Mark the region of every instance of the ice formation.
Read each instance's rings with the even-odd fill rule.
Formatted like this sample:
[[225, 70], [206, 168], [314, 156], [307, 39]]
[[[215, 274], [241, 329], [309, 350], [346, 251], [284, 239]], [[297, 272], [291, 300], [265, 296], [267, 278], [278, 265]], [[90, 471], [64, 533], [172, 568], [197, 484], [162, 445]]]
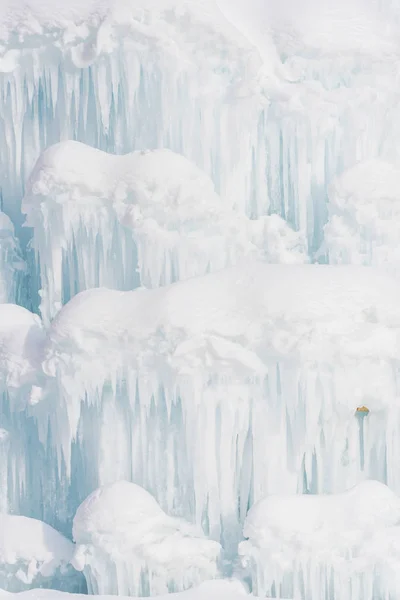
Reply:
[[0, 303], [16, 302], [21, 299], [20, 295], [23, 291], [23, 278], [26, 268], [21, 252], [19, 242], [15, 235], [14, 226], [8, 216], [0, 211]]
[[66, 589], [73, 589], [73, 585], [69, 579], [76, 580], [76, 591], [80, 590], [76, 571], [69, 564], [72, 558], [74, 550], [73, 544], [50, 526], [40, 521], [20, 516], [0, 514], [0, 587], [15, 592], [23, 591], [34, 585], [40, 587], [55, 587], [60, 579], [64, 581]]
[[138, 286], [155, 287], [220, 269], [235, 263], [244, 256], [265, 254], [272, 262], [306, 262], [306, 241], [276, 215], [253, 220], [233, 211], [228, 202], [219, 197], [211, 180], [185, 158], [168, 150], [137, 152], [122, 156], [110, 155], [76, 142], [64, 142], [48, 149], [39, 159], [29, 182], [22, 209], [27, 214], [26, 225], [33, 228], [33, 243], [38, 259], [42, 283], [41, 315], [49, 323], [62, 305], [78, 292], [89, 288], [105, 286], [113, 289], [128, 290]]
[[[223, 577], [233, 571], [243, 526], [250, 507], [241, 552], [248, 559], [255, 591], [277, 595], [282, 590], [306, 600], [364, 598], [378, 600], [399, 594], [397, 529], [400, 441], [399, 413], [400, 289], [396, 232], [399, 149], [398, 91], [400, 9], [395, 0], [248, 0], [183, 0], [69, 0], [4, 0], [0, 4], [0, 195], [0, 233], [0, 301], [20, 304], [0, 304], [0, 511], [36, 517], [71, 537], [73, 515], [83, 501], [76, 518], [74, 564], [83, 569], [92, 592], [149, 593], [181, 588], [217, 574], [217, 555], [223, 545]], [[27, 557], [24, 585], [47, 584], [73, 590], [77, 580], [55, 570], [48, 583], [39, 563]], [[181, 599], [218, 596], [218, 583], [208, 591], [182, 592]], [[155, 517], [138, 521], [132, 507], [142, 500]], [[102, 498], [115, 489], [115, 514], [102, 507]], [[349, 265], [284, 265], [308, 260]], [[277, 542], [274, 548], [256, 536], [266, 531]], [[186, 549], [204, 548], [187, 566]], [[121, 486], [132, 491], [132, 503], [125, 504]], [[43, 323], [31, 311], [39, 310], [39, 290]], [[13, 590], [15, 576], [1, 584]], [[383, 483], [359, 484], [370, 477]], [[260, 531], [248, 528], [254, 518]]]
[[400, 253], [398, 245], [398, 225], [400, 218], [400, 167], [382, 160], [375, 159], [360, 163], [346, 171], [332, 182], [329, 193], [329, 221], [325, 228], [325, 241], [330, 263], [364, 264], [382, 267], [400, 273]]
[[[85, 496], [95, 487], [121, 479], [131, 480], [149, 490], [167, 513], [181, 516], [202, 526], [212, 539], [223, 541], [228, 552], [233, 552], [249, 505], [267, 493], [316, 492], [342, 490], [368, 476], [379, 478], [400, 492], [400, 478], [395, 464], [398, 451], [397, 364], [400, 340], [400, 286], [396, 280], [371, 268], [343, 266], [274, 265], [246, 260], [242, 265], [161, 288], [129, 292], [95, 289], [78, 294], [58, 313], [49, 330], [43, 357], [44, 383], [38, 408], [45, 416], [41, 437], [45, 444], [49, 424], [72, 489]], [[366, 405], [372, 411], [366, 420], [355, 417], [356, 408]], [[71, 499], [65, 498], [67, 515], [74, 509]]]
[[20, 222], [19, 205], [21, 188], [42, 149], [61, 140], [77, 139], [106, 151], [121, 152], [166, 147], [181, 153], [204, 169], [235, 204], [248, 205], [248, 211], [268, 205], [268, 195], [265, 189], [265, 140], [259, 127], [268, 99], [262, 91], [266, 76], [262, 61], [255, 47], [226, 20], [213, 2], [174, 0], [140, 0], [136, 3], [91, 1], [85, 5], [30, 0], [23, 6], [7, 4], [6, 18], [1, 20], [0, 39], [3, 43], [0, 64], [0, 135], [6, 142], [1, 146], [0, 159], [4, 176], [3, 198], [8, 212]]
[[271, 593], [279, 597], [309, 598], [320, 597], [330, 600], [337, 598], [345, 600], [395, 597], [398, 592], [400, 583], [398, 569], [400, 558], [400, 498], [382, 484], [375, 481], [366, 481], [345, 492], [332, 495], [269, 496], [254, 505], [247, 516], [244, 531], [245, 541], [240, 544], [239, 552], [252, 577], [254, 591], [262, 597]]
[[73, 534], [77, 546], [72, 563], [78, 570], [83, 570], [87, 581], [89, 593], [128, 595], [132, 596], [165, 594], [169, 592], [178, 592], [218, 576], [221, 548], [217, 542], [207, 540], [199, 529], [185, 521], [167, 516], [152, 496], [142, 488], [126, 481], [120, 481], [95, 491], [79, 507], [74, 519]]

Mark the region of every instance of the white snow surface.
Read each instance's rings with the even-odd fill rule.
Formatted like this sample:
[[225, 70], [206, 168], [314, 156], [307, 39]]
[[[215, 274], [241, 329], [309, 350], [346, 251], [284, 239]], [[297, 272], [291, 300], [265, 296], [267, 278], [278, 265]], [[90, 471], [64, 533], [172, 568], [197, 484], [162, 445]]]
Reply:
[[347, 170], [333, 181], [329, 190], [329, 220], [325, 228], [325, 241], [330, 263], [369, 264], [389, 269], [398, 274], [400, 266], [400, 255], [398, 245], [398, 226], [400, 219], [400, 166], [377, 159], [360, 163]]
[[[381, 597], [399, 590], [398, 568], [400, 559], [400, 498], [384, 485], [376, 481], [364, 481], [346, 492], [330, 495], [269, 496], [254, 505], [247, 516], [244, 528], [244, 537], [248, 539], [240, 544], [239, 551], [243, 564], [250, 568], [255, 591], [261, 595], [267, 595], [273, 584], [283, 595], [292, 594], [296, 597], [303, 584], [307, 598], [315, 585], [320, 585], [319, 590], [323, 597], [352, 598], [351, 592], [357, 589], [363, 598], [373, 598], [373, 582]], [[329, 587], [329, 580], [333, 581], [333, 589]]]
[[103, 289], [91, 290], [79, 294], [58, 314], [49, 331], [45, 367], [49, 374], [56, 374], [58, 357], [62, 356], [62, 360], [81, 361], [85, 353], [94, 361], [116, 367], [124, 356], [136, 368], [168, 367], [185, 372], [197, 367], [215, 369], [234, 365], [261, 374], [268, 359], [278, 360], [290, 357], [303, 361], [325, 362], [355, 358], [395, 359], [399, 341], [400, 312], [398, 306], [400, 287], [396, 281], [376, 270], [349, 266], [336, 267], [317, 265], [273, 265], [258, 261], [245, 261], [238, 266], [155, 290], [142, 289], [132, 292], [121, 292]]
[[[244, 598], [256, 598], [246, 593], [245, 589], [241, 583], [237, 580], [215, 580], [205, 582], [194, 588], [181, 592], [158, 596], [158, 600], [244, 600]], [[39, 589], [35, 589], [21, 593], [17, 596], [22, 600], [84, 600], [88, 596], [77, 594], [69, 594], [53, 590]], [[96, 596], [101, 600], [114, 600], [116, 596]], [[0, 589], [0, 594], [9, 597], [13, 595]], [[128, 597], [120, 597], [126, 600]]]
[[150, 595], [157, 595], [171, 591], [181, 591], [218, 576], [221, 547], [217, 542], [206, 539], [200, 529], [180, 519], [172, 518], [166, 515], [152, 496], [142, 488], [130, 482], [120, 481], [95, 491], [81, 504], [74, 519], [73, 536], [77, 545], [72, 564], [86, 575], [89, 592], [99, 594], [140, 595], [146, 592]]
[[23, 211], [27, 215], [26, 224], [34, 229], [34, 244], [40, 266], [43, 288], [41, 310], [46, 323], [53, 318], [71, 291], [104, 286], [116, 289], [132, 289], [138, 285], [137, 270], [141, 285], [153, 287], [223, 268], [246, 256], [265, 256], [272, 262], [306, 262], [306, 243], [301, 234], [295, 232], [277, 215], [251, 220], [244, 215], [233, 211], [228, 201], [220, 197], [208, 176], [184, 157], [165, 149], [118, 156], [105, 153], [77, 142], [68, 141], [47, 149], [39, 159], [29, 181], [23, 203]]
[[21, 516], [0, 514], [0, 582], [2, 587], [6, 587], [11, 591], [21, 591], [34, 584], [39, 585], [54, 576], [57, 570], [61, 569], [65, 575], [74, 551], [74, 545], [57, 531], [42, 521]]

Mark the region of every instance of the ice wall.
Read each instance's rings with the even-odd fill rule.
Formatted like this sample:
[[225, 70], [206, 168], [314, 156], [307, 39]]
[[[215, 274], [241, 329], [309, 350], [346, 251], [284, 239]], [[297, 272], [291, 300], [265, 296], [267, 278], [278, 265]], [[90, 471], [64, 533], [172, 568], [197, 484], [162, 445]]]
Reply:
[[[49, 331], [42, 368], [47, 377], [38, 408], [43, 411], [41, 438], [45, 444], [48, 427], [58, 449], [59, 463], [66, 464], [66, 476], [75, 495], [65, 501], [70, 513], [78, 497], [85, 496], [95, 487], [121, 479], [131, 480], [149, 490], [167, 513], [181, 516], [200, 525], [215, 540], [222, 539], [228, 552], [233, 552], [249, 505], [267, 493], [321, 492], [343, 490], [366, 477], [376, 477], [400, 492], [400, 480], [396, 465], [399, 414], [397, 404], [400, 285], [389, 276], [365, 267], [291, 266], [246, 261], [243, 265], [158, 289], [123, 292], [101, 289], [79, 293], [57, 314]], [[366, 419], [356, 417], [356, 409], [366, 405], [371, 412]]]
[[332, 600], [339, 597], [344, 600], [396, 597], [400, 584], [398, 572], [400, 556], [398, 541], [400, 520], [400, 498], [382, 484], [375, 481], [366, 481], [344, 493], [331, 495], [275, 496], [266, 497], [252, 507], [246, 519], [243, 535], [248, 539], [240, 544], [239, 551], [243, 562], [250, 572], [253, 583], [253, 590], [262, 597], [271, 594], [275, 597], [313, 598], [320, 597]]
[[0, 63], [0, 137], [6, 141], [0, 148], [0, 161], [2, 168], [2, 195], [5, 211], [21, 223], [19, 210], [22, 187], [42, 149], [61, 140], [77, 139], [106, 151], [121, 152], [166, 147], [183, 154], [211, 175], [219, 191], [243, 210], [261, 212], [268, 207], [268, 192], [265, 187], [265, 142], [262, 132], [263, 113], [268, 103], [262, 87], [266, 74], [256, 49], [227, 22], [212, 2], [150, 2], [146, 0], [134, 3], [122, 2], [110, 4], [92, 1], [84, 6], [28, 2], [22, 12], [19, 6], [7, 6], [0, 34], [3, 45]]
[[22, 208], [26, 216], [26, 225], [33, 228], [33, 246], [40, 266], [41, 288], [41, 313], [47, 324], [75, 293], [94, 287], [105, 286], [113, 289], [130, 290], [141, 285], [152, 288], [226, 267], [247, 256], [264, 256], [272, 262], [307, 262], [306, 240], [277, 215], [251, 220], [243, 214], [233, 211], [229, 203], [218, 195], [211, 180], [199, 169], [182, 156], [167, 150], [136, 152], [122, 156], [110, 155], [76, 142], [64, 142], [48, 149], [39, 159], [29, 181]]
[[166, 515], [152, 496], [142, 488], [125, 480], [94, 491], [79, 507], [74, 519], [73, 535], [77, 545], [73, 561], [75, 567], [84, 572], [90, 593], [138, 596], [151, 596], [181, 591], [220, 576], [221, 547], [218, 543], [206, 539], [200, 529], [180, 519], [172, 518]]

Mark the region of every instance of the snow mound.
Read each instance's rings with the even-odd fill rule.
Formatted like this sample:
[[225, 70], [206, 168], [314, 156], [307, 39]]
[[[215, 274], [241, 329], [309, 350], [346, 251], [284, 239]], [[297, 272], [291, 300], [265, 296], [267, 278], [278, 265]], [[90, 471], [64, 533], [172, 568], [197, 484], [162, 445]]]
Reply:
[[[345, 266], [272, 265], [261, 261], [245, 261], [238, 266], [155, 290], [140, 290], [129, 292], [100, 289], [89, 290], [78, 295], [58, 314], [49, 331], [45, 365], [49, 373], [54, 374], [58, 356], [68, 348], [68, 357], [63, 354], [63, 360], [80, 361], [85, 353], [92, 360], [111, 364], [127, 359], [133, 368], [150, 369], [156, 366], [161, 374], [162, 368], [187, 373], [199, 368], [209, 370], [242, 366], [245, 372], [260, 372], [269, 359], [288, 358], [320, 362], [358, 358], [394, 359], [398, 348], [400, 320], [398, 301], [400, 285], [389, 277], [373, 269]], [[295, 302], [289, 290], [296, 290]]]
[[306, 262], [305, 240], [276, 215], [255, 221], [233, 212], [229, 204], [218, 195], [210, 178], [184, 157], [168, 150], [137, 152], [122, 156], [110, 155], [80, 143], [71, 141], [59, 144], [45, 151], [38, 161], [29, 182], [23, 204], [23, 211], [27, 214], [26, 224], [34, 229], [34, 246], [38, 256], [42, 279], [42, 316], [48, 322], [75, 291], [102, 286], [125, 290], [137, 287], [138, 281], [149, 288], [213, 271], [235, 263], [244, 256], [265, 254], [275, 262]]
[[45, 335], [40, 318], [36, 315], [21, 307], [13, 304], [0, 304], [0, 383], [11, 395], [18, 393], [21, 397], [20, 390], [24, 390], [28, 397], [30, 392], [37, 381], [37, 377], [40, 371], [40, 366], [45, 340]]
[[56, 585], [56, 577], [61, 575], [65, 577], [73, 577], [73, 571], [69, 565], [73, 555], [74, 547], [72, 543], [50, 526], [38, 520], [20, 516], [0, 514], [0, 587], [13, 592], [24, 591], [33, 585], [48, 587]]
[[398, 246], [398, 224], [400, 220], [400, 168], [382, 160], [375, 159], [363, 162], [347, 170], [332, 182], [329, 192], [329, 221], [325, 228], [325, 238], [326, 248], [331, 263], [370, 264], [399, 271], [400, 265], [400, 254]]
[[253, 582], [253, 590], [262, 596], [274, 589], [285, 598], [287, 594], [297, 597], [311, 597], [311, 591], [317, 586], [322, 596], [331, 599], [339, 596], [346, 600], [354, 597], [354, 590], [358, 590], [361, 597], [369, 600], [376, 597], [385, 597], [399, 590], [400, 579], [397, 574], [400, 558], [400, 498], [384, 485], [376, 481], [365, 481], [346, 492], [332, 495], [269, 496], [254, 505], [247, 516], [244, 528], [244, 536], [248, 539], [240, 544], [239, 551], [243, 564], [249, 568]]
[[102, 594], [153, 595], [183, 590], [217, 576], [221, 549], [218, 543], [206, 539], [198, 528], [180, 519], [172, 518], [166, 515], [152, 496], [142, 488], [132, 483], [121, 481], [95, 491], [79, 507], [74, 519], [73, 534], [77, 547], [73, 561], [75, 568], [84, 572], [90, 593]]

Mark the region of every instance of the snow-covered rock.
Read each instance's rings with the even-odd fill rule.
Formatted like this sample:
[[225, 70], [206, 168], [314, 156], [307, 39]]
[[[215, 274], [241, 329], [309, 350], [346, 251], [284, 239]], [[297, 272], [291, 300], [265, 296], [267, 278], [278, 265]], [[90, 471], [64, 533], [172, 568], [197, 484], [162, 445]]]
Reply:
[[94, 491], [79, 507], [74, 519], [73, 534], [77, 546], [72, 563], [75, 568], [84, 572], [90, 593], [99, 594], [133, 595], [155, 595], [181, 591], [218, 576], [221, 547], [217, 542], [206, 539], [198, 528], [180, 519], [172, 518], [166, 515], [152, 496], [142, 488], [132, 483], [121, 481]]
[[274, 591], [278, 597], [312, 598], [317, 593], [324, 598], [350, 600], [355, 597], [371, 600], [375, 598], [394, 597], [399, 593], [400, 587], [399, 567], [400, 563], [400, 498], [384, 485], [375, 481], [366, 481], [343, 493], [328, 495], [269, 496], [254, 505], [247, 516], [243, 533], [246, 540], [240, 544], [239, 551], [243, 563], [249, 570], [252, 580], [254, 593], [265, 596]]

